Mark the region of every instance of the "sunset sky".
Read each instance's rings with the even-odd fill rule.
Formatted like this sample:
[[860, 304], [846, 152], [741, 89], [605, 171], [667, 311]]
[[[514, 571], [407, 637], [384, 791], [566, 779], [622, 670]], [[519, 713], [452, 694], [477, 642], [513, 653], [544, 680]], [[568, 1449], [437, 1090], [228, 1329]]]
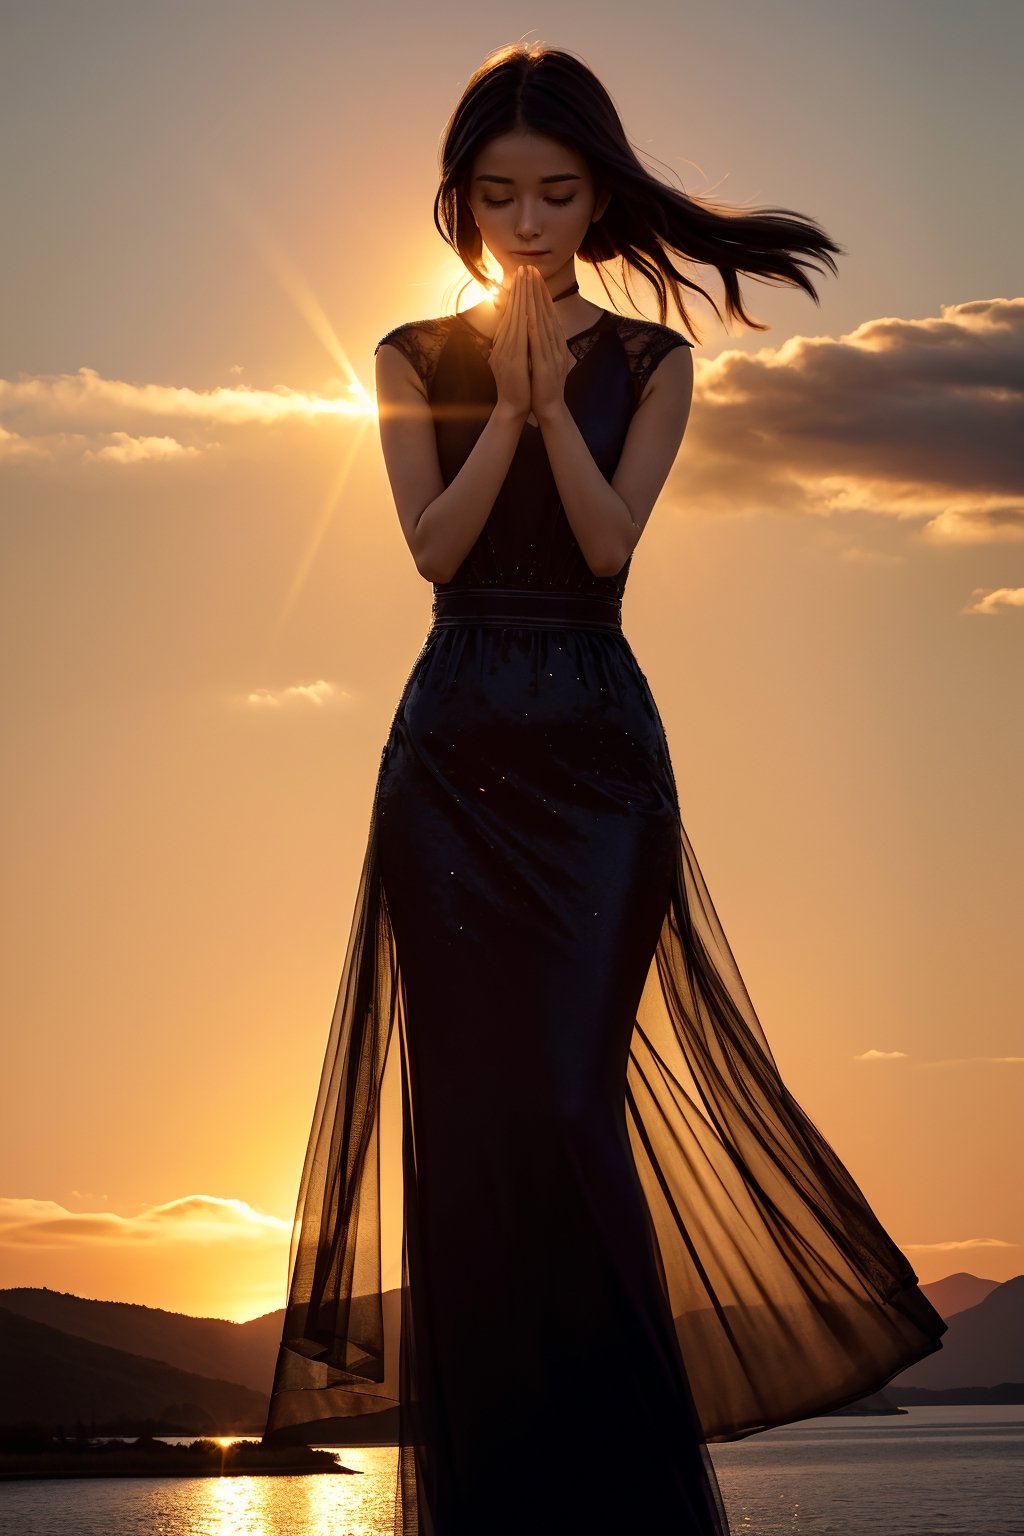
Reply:
[[[430, 589], [414, 569], [391, 500], [374, 419], [373, 344], [398, 322], [451, 312], [463, 269], [432, 226], [439, 139], [460, 90], [487, 52], [519, 37], [573, 49], [608, 85], [634, 147], [666, 181], [737, 204], [785, 206], [814, 218], [848, 250], [820, 299], [743, 280], [749, 309], [771, 329], [730, 331], [696, 298], [695, 396], [685, 443], [633, 560], [623, 626], [663, 713], [688, 833], [779, 1066], [796, 1097], [839, 1152], [924, 1281], [962, 1269], [1001, 1280], [1024, 1270], [1019, 1178], [1024, 1051], [1021, 1000], [1024, 564], [1022, 221], [1017, 147], [1024, 12], [1019, 4], [929, 0], [521, 7], [180, 0], [173, 6], [46, 0], [4, 6], [0, 23], [3, 237], [0, 247], [0, 603], [3, 657], [3, 1127], [0, 1148], [0, 1280], [243, 1320], [284, 1304], [288, 1237], [383, 745], [398, 696], [429, 623]], [[616, 288], [579, 263], [584, 297], [635, 314]], [[719, 299], [718, 275], [698, 268], [694, 276]]]

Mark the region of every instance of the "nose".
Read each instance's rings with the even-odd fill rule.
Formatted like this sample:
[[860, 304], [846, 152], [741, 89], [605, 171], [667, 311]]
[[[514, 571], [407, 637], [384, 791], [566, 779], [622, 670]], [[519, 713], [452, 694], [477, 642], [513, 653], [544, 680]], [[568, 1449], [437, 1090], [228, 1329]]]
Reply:
[[539, 231], [539, 221], [530, 215], [529, 210], [520, 211], [516, 224], [516, 238], [521, 241], [524, 247], [536, 238]]

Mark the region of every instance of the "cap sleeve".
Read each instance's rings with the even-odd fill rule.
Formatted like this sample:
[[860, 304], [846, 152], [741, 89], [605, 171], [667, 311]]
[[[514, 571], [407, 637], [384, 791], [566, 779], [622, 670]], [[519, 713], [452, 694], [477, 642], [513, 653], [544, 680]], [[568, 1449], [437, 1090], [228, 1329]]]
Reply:
[[374, 346], [374, 355], [385, 344], [395, 347], [410, 363], [425, 386], [429, 390], [448, 329], [443, 320], [430, 320], [405, 322], [389, 330]]
[[680, 332], [668, 326], [648, 321], [637, 321], [623, 338], [634, 382], [635, 398], [638, 402], [650, 377], [665, 355], [679, 346], [693, 347], [693, 343]]

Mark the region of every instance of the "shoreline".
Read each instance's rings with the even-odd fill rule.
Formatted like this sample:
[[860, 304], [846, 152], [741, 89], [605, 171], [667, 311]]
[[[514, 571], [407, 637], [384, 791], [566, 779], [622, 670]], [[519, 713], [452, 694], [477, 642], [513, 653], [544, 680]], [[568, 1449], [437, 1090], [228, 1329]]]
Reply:
[[296, 1446], [271, 1448], [249, 1441], [235, 1441], [223, 1447], [211, 1439], [199, 1439], [183, 1445], [150, 1440], [144, 1446], [118, 1440], [0, 1452], [0, 1481], [56, 1478], [143, 1477], [304, 1476], [315, 1474], [357, 1474], [357, 1469], [344, 1465], [333, 1450]]

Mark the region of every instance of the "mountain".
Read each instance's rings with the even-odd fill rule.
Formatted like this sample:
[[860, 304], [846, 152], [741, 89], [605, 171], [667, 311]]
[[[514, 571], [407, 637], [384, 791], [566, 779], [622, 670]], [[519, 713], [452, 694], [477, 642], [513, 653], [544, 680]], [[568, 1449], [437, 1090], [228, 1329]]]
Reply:
[[284, 1317], [283, 1308], [244, 1323], [185, 1315], [139, 1304], [89, 1299], [45, 1288], [15, 1287], [0, 1290], [0, 1307], [78, 1338], [165, 1363], [190, 1373], [239, 1384], [269, 1396]]
[[[135, 1425], [148, 1417], [174, 1418], [163, 1409], [187, 1407], [190, 1416], [182, 1432], [244, 1432], [263, 1433], [285, 1313], [282, 1308], [240, 1325], [224, 1319], [198, 1318], [137, 1304], [93, 1300], [44, 1288], [0, 1289], [0, 1425], [37, 1417], [47, 1424], [79, 1418], [107, 1422], [123, 1412]], [[316, 1428], [324, 1443], [361, 1443], [395, 1443], [398, 1409], [346, 1419], [318, 1421]], [[76, 1394], [50, 1393], [54, 1375], [53, 1356], [61, 1356], [55, 1340], [63, 1340], [72, 1380], [80, 1364], [91, 1373], [89, 1407], [80, 1413]], [[401, 1293], [394, 1288], [385, 1294], [385, 1325], [392, 1332], [398, 1325]], [[280, 1440], [305, 1444], [302, 1426]], [[161, 1399], [152, 1413], [138, 1405], [142, 1393], [147, 1403]], [[117, 1424], [109, 1433], [134, 1433], [126, 1424]], [[352, 1307], [372, 1305], [372, 1298], [356, 1297]], [[133, 1391], [124, 1390], [129, 1377]]]
[[892, 1400], [885, 1391], [879, 1391], [868, 1395], [842, 1407], [828, 1411], [828, 1416], [853, 1416], [901, 1414], [905, 1411]]
[[948, 1321], [953, 1315], [980, 1304], [1001, 1282], [980, 1278], [965, 1272], [958, 1272], [937, 1281], [921, 1285], [920, 1289], [943, 1318]]
[[899, 1402], [906, 1407], [923, 1406], [964, 1405], [999, 1406], [1010, 1404], [1024, 1405], [1024, 1383], [1007, 1382], [994, 1387], [967, 1387], [933, 1390], [923, 1388], [905, 1387], [899, 1389]]
[[0, 1306], [0, 1426], [30, 1422], [69, 1428], [79, 1421], [108, 1427], [107, 1432], [130, 1432], [128, 1425], [148, 1421], [181, 1428], [179, 1432], [260, 1433], [266, 1419], [268, 1396], [235, 1383], [184, 1371], [160, 1361], [77, 1337]]
[[900, 1373], [888, 1386], [889, 1393], [900, 1403], [900, 1388], [926, 1388], [932, 1390], [947, 1390], [951, 1388], [991, 1388], [1003, 1384], [1024, 1383], [1024, 1274], [997, 1286], [978, 1304], [952, 1316], [941, 1349]]
[[[118, 1417], [182, 1421], [182, 1432], [262, 1432], [284, 1318], [283, 1307], [241, 1325], [224, 1319], [195, 1317], [137, 1304], [95, 1300], [45, 1288], [15, 1287], [0, 1290], [0, 1424], [19, 1423], [34, 1416], [44, 1422], [109, 1421]], [[899, 1374], [885, 1389], [891, 1403], [948, 1400], [1019, 1401], [1024, 1381], [1024, 1274], [1002, 1284], [958, 1273], [922, 1288], [942, 1315], [951, 1319], [940, 1350]], [[338, 1443], [379, 1442], [394, 1432], [387, 1413], [337, 1422]], [[385, 1295], [385, 1322], [389, 1331], [397, 1324], [399, 1293], [394, 1289]], [[883, 1404], [862, 1399], [851, 1411], [879, 1411]], [[319, 1424], [319, 1443], [330, 1443], [330, 1425]], [[108, 1432], [131, 1433], [124, 1423]], [[295, 1426], [295, 1439], [302, 1440], [302, 1426]]]

